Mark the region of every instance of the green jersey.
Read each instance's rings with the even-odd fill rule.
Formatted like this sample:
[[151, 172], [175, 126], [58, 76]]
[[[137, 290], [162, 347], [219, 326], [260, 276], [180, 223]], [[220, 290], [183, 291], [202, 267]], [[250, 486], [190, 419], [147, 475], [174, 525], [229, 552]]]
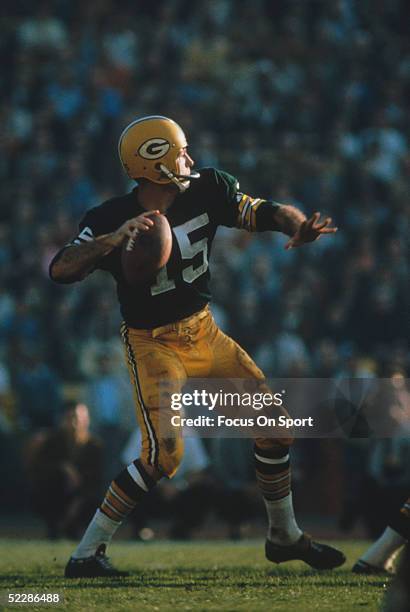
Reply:
[[[135, 286], [129, 286], [124, 277], [121, 261], [121, 248], [117, 248], [100, 260], [97, 267], [111, 273], [117, 284], [117, 290], [122, 316], [129, 327], [144, 329], [158, 327], [185, 318], [202, 309], [211, 300], [209, 262], [213, 240], [218, 226], [237, 227], [252, 231], [257, 231], [257, 211], [262, 208], [278, 206], [259, 198], [253, 198], [239, 191], [239, 184], [236, 178], [219, 170], [209, 168], [200, 170], [200, 178], [191, 181], [190, 187], [184, 193], [179, 193], [165, 214], [172, 229], [173, 241], [171, 256], [166, 266], [161, 269], [154, 280]], [[138, 204], [138, 186], [129, 194], [114, 198], [88, 211], [80, 224], [80, 233], [71, 243], [77, 245], [116, 230], [126, 221], [146, 211]]]

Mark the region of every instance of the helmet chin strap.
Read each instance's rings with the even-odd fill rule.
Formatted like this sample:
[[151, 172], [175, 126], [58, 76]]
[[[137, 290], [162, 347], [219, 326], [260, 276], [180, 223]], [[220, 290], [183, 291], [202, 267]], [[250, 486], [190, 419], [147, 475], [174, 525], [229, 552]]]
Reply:
[[164, 164], [160, 164], [160, 169], [163, 174], [177, 186], [181, 193], [185, 192], [189, 187], [189, 181], [192, 179], [196, 179], [200, 178], [200, 174], [197, 172], [193, 172], [189, 175], [178, 175], [169, 170]]

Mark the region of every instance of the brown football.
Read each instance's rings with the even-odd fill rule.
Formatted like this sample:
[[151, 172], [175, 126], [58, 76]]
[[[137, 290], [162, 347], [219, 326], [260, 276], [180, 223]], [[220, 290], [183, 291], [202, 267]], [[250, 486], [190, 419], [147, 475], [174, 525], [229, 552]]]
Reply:
[[150, 216], [154, 223], [153, 227], [146, 231], [137, 234], [136, 239], [129, 239], [124, 242], [122, 250], [122, 265], [124, 276], [128, 284], [133, 285], [138, 285], [154, 278], [160, 269], [167, 264], [172, 250], [172, 232], [167, 218], [161, 214]]

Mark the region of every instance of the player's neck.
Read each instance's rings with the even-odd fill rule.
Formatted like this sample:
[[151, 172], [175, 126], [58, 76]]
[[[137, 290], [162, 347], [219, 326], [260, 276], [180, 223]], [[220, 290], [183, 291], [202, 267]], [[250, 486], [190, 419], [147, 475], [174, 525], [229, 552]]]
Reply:
[[160, 185], [147, 181], [139, 183], [137, 194], [138, 203], [146, 210], [158, 210], [162, 213], [165, 213], [172, 204], [178, 194], [177, 188], [173, 185]]
[[79, 430], [75, 432], [75, 439], [77, 443], [81, 445], [86, 443], [89, 441], [90, 435], [88, 430]]

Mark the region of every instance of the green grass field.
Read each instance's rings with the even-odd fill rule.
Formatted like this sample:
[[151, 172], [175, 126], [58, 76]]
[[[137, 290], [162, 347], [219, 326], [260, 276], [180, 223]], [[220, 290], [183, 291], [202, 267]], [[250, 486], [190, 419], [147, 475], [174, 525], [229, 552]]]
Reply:
[[132, 576], [126, 579], [65, 580], [62, 576], [65, 563], [72, 549], [72, 543], [62, 542], [0, 540], [0, 570], [2, 610], [28, 609], [43, 610], [51, 606], [41, 605], [5, 605], [5, 593], [22, 591], [60, 593], [65, 601], [55, 607], [60, 610], [154, 611], [196, 611], [221, 610], [254, 612], [271, 610], [296, 612], [329, 611], [379, 610], [388, 581], [379, 577], [359, 577], [350, 572], [351, 565], [367, 545], [343, 542], [340, 546], [349, 558], [344, 567], [331, 572], [319, 572], [311, 570], [300, 561], [276, 566], [263, 559], [263, 541], [229, 542], [205, 542], [183, 543], [165, 542], [148, 544], [116, 542], [111, 547], [112, 560], [118, 568], [133, 571]]

